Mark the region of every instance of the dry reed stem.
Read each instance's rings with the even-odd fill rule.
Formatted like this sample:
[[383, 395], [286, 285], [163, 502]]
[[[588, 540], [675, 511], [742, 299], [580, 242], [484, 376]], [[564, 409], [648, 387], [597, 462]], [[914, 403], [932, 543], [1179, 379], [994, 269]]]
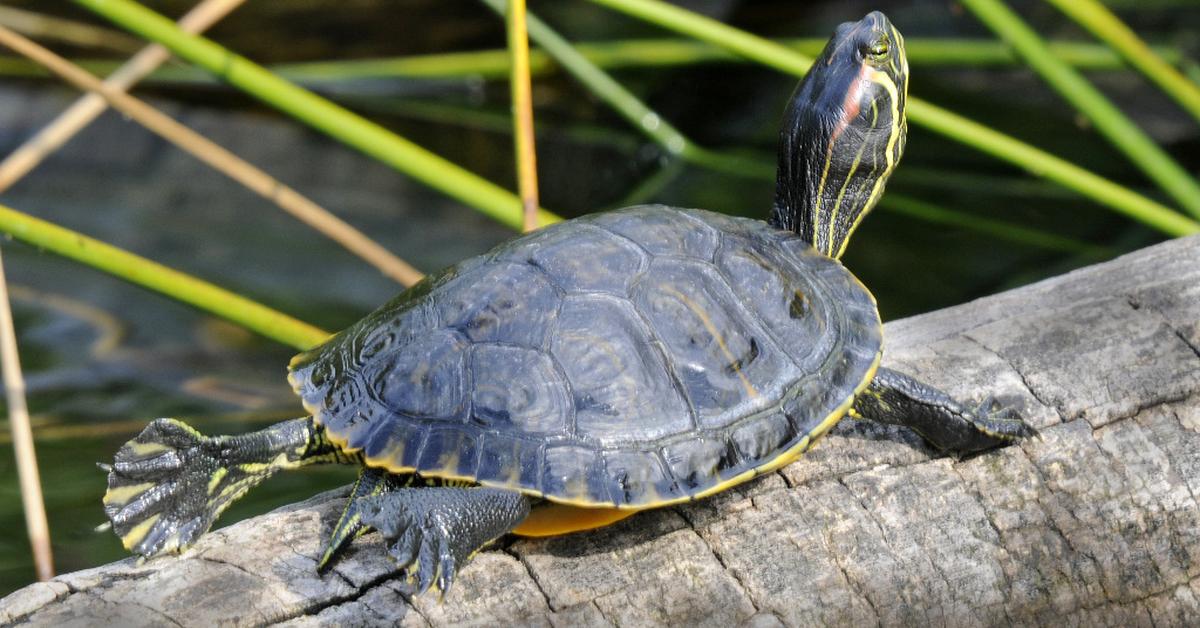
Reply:
[[534, 127], [533, 118], [528, 36], [525, 0], [509, 0], [507, 15], [508, 44], [512, 60], [511, 87], [519, 194], [523, 204], [523, 231], [528, 232], [536, 229], [538, 225], [537, 212], [539, 205]]
[[37, 576], [40, 581], [46, 581], [54, 576], [53, 560], [50, 543], [50, 536], [41, 488], [32, 432], [25, 395], [25, 386], [21, 371], [14, 326], [2, 261], [0, 261], [0, 365], [3, 371], [3, 376], [23, 507]]
[[123, 53], [130, 53], [136, 50], [142, 45], [140, 41], [122, 32], [99, 27], [89, 24], [10, 7], [0, 7], [0, 24], [22, 32], [29, 36], [68, 44], [85, 48], [102, 48]]
[[[92, 91], [81, 97], [54, 120], [12, 153], [0, 163], [0, 192], [5, 191], [35, 168], [48, 156], [59, 149], [106, 110], [107, 104], [103, 97]], [[169, 59], [171, 54], [161, 45], [153, 44], [142, 49], [103, 82], [113, 90], [126, 91]], [[192, 34], [202, 33], [246, 0], [204, 0], [178, 21], [180, 28]]]
[[423, 277], [421, 273], [350, 225], [315, 203], [234, 154], [130, 95], [107, 87], [103, 82], [74, 64], [9, 29], [0, 27], [0, 43], [31, 59], [80, 89], [100, 94], [113, 108], [256, 193], [271, 201], [284, 210], [374, 266], [387, 276], [406, 286], [411, 286]]

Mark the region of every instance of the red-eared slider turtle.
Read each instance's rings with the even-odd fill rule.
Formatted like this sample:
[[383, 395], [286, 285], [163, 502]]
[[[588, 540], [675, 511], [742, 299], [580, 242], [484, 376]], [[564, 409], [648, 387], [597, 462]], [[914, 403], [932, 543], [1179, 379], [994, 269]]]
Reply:
[[1016, 412], [990, 400], [972, 408], [900, 373], [879, 367], [882, 327], [872, 295], [838, 261], [851, 233], [876, 202], [904, 147], [907, 66], [902, 37], [878, 11], [855, 23], [842, 24], [791, 99], [782, 128], [775, 204], [768, 223], [696, 210], [647, 205], [579, 218], [523, 236], [432, 276], [317, 348], [293, 359], [289, 378], [310, 415], [241, 436], [206, 437], [175, 419], [158, 419], [120, 450], [109, 470], [105, 512], [127, 549], [147, 557], [188, 547], [235, 498], [279, 469], [333, 461], [364, 466], [318, 567], [325, 568], [341, 547], [367, 526], [383, 533], [397, 562], [416, 576], [418, 592], [435, 583], [444, 591], [469, 555], [504, 533], [545, 536], [605, 525], [638, 511], [702, 498], [792, 462], [846, 414], [912, 427], [940, 449], [962, 453], [983, 450], [1033, 433]]

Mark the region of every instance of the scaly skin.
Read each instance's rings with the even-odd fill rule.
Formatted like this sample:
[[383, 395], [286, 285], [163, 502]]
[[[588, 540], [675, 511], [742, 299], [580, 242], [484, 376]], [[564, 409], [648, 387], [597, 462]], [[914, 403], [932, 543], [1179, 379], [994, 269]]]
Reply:
[[119, 450], [112, 465], [100, 465], [108, 474], [108, 490], [104, 498], [104, 507], [113, 529], [128, 550], [145, 557], [184, 550], [209, 529], [221, 512], [240, 496], [278, 471], [323, 462], [354, 462], [358, 457], [343, 453], [324, 437], [324, 431], [309, 417], [282, 422], [254, 433], [232, 436], [207, 437], [181, 421], [167, 418], [157, 419]]
[[531, 499], [512, 491], [479, 487], [435, 487], [431, 488], [401, 488], [357, 500], [363, 523], [393, 542], [389, 552], [398, 565], [405, 569], [415, 582], [415, 593], [422, 593], [434, 584], [444, 595], [449, 589], [458, 570], [475, 553], [486, 544], [510, 531], [529, 514]]

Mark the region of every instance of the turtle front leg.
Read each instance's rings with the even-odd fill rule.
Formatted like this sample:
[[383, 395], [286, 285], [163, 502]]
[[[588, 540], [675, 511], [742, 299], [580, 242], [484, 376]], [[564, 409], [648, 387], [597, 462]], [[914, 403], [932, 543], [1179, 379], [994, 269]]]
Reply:
[[379, 468], [364, 466], [355, 482], [341, 514], [331, 533], [317, 565], [318, 574], [325, 572], [349, 542], [367, 531], [367, 527], [362, 521], [361, 500], [366, 497], [382, 494], [402, 486], [401, 476], [391, 474]]
[[940, 450], [953, 452], [960, 456], [1011, 443], [1021, 438], [1036, 435], [1036, 430], [1025, 422], [1014, 408], [1003, 406], [991, 396], [974, 408], [968, 408], [946, 394], [911, 377], [887, 368], [880, 368], [866, 390], [855, 399], [853, 410], [859, 416], [884, 423], [903, 425], [911, 428]]
[[416, 583], [414, 594], [422, 593], [435, 583], [443, 595], [448, 591], [458, 570], [479, 550], [490, 542], [509, 532], [525, 519], [530, 509], [530, 498], [513, 491], [481, 487], [405, 487], [357, 498], [355, 508], [363, 524], [375, 529], [392, 543], [389, 553]]
[[308, 417], [283, 422], [245, 435], [207, 437], [177, 419], [161, 418], [150, 423], [138, 436], [121, 447], [111, 465], [100, 465], [108, 474], [108, 489], [103, 499], [104, 509], [112, 528], [127, 549], [144, 557], [185, 549], [210, 527], [220, 513], [245, 492], [280, 470], [321, 462], [350, 462], [347, 456], [325, 438], [324, 430]]

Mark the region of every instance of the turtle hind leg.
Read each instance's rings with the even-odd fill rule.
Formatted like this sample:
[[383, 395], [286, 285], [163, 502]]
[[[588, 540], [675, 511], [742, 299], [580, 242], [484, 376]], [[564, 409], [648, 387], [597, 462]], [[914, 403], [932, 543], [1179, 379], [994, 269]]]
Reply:
[[281, 469], [292, 468], [316, 462], [335, 461], [346, 457], [325, 438], [323, 430], [308, 417], [280, 423], [246, 435], [207, 437], [181, 421], [166, 418], [155, 420], [117, 452], [113, 464], [100, 466], [108, 472], [108, 490], [103, 500], [105, 512], [113, 529], [127, 549], [144, 557], [185, 549], [210, 528], [219, 514], [245, 492]]
[[871, 384], [854, 402], [854, 412], [862, 417], [885, 423], [903, 425], [911, 428], [940, 450], [952, 452], [960, 456], [1004, 445], [1036, 434], [1036, 430], [1026, 422], [1014, 408], [1003, 406], [991, 396], [975, 407], [967, 407], [944, 393], [913, 378], [890, 369], [880, 368]]
[[358, 498], [356, 507], [363, 524], [377, 530], [392, 543], [389, 553], [415, 583], [414, 594], [420, 594], [435, 584], [443, 595], [449, 590], [459, 569], [482, 547], [516, 527], [529, 513], [531, 499], [517, 492], [493, 488], [436, 486], [438, 487], [398, 488]]

